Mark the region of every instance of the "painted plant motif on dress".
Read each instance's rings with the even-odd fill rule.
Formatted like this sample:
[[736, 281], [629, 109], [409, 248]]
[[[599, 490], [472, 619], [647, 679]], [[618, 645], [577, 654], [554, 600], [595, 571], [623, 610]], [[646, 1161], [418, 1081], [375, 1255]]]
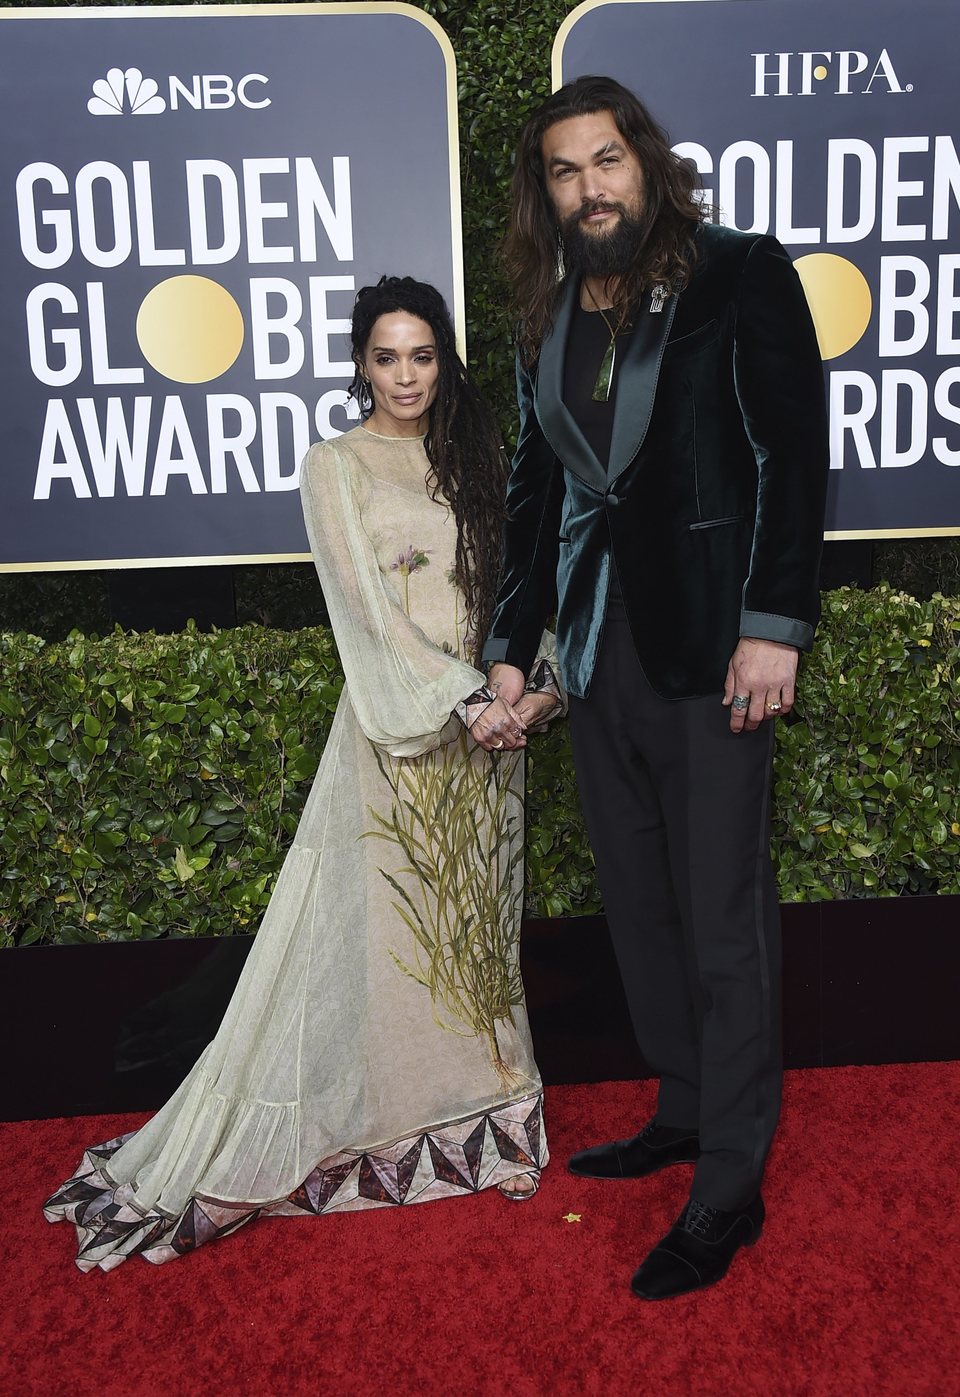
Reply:
[[411, 544], [404, 549], [390, 565], [390, 571], [398, 572], [404, 581], [404, 606], [406, 613], [410, 615], [410, 604], [409, 581], [410, 577], [429, 565], [429, 550], [417, 549]]
[[430, 993], [436, 1024], [450, 1032], [481, 1037], [489, 1047], [492, 1065], [506, 1090], [521, 1082], [503, 1059], [497, 1024], [515, 1025], [513, 1010], [524, 1003], [518, 952], [523, 880], [516, 876], [522, 860], [522, 800], [510, 781], [520, 753], [486, 756], [461, 733], [456, 743], [412, 762], [376, 754], [380, 770], [395, 796], [389, 819], [370, 807], [376, 827], [365, 835], [393, 845], [404, 855], [401, 866], [379, 870], [396, 895], [392, 905], [411, 936], [406, 951], [389, 950], [396, 966]]

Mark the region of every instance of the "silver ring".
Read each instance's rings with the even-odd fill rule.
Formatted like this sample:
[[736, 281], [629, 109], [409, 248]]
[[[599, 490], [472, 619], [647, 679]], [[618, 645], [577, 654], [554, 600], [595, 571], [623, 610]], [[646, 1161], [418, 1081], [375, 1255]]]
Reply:
[[494, 750], [499, 750], [504, 748], [504, 739], [500, 739], [494, 746]]
[[779, 702], [775, 702], [766, 704], [768, 710], [772, 713], [777, 713], [781, 711], [783, 705]]
[[738, 711], [742, 711], [748, 709], [750, 701], [749, 695], [745, 696], [741, 695], [734, 695], [732, 699], [732, 708]]

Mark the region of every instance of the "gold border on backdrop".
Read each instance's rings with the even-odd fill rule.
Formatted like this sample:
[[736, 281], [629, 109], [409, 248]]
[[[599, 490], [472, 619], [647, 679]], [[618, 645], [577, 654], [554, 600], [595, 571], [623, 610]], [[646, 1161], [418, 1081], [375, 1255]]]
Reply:
[[960, 526], [944, 526], [944, 527], [905, 529], [875, 529], [840, 531], [825, 531], [824, 536], [825, 541], [850, 540], [889, 539], [915, 537], [947, 537], [960, 536]]
[[[555, 92], [562, 84], [562, 62], [564, 46], [571, 30], [583, 15], [595, 9], [608, 5], [646, 3], [677, 3], [681, 0], [584, 0], [563, 19], [557, 32], [552, 49], [551, 70], [552, 87]], [[704, 3], [719, 2], [719, 0], [682, 0], [691, 3]]]
[[[563, 83], [562, 71], [564, 48], [570, 33], [580, 19], [587, 13], [605, 6], [648, 3], [724, 3], [724, 0], [585, 0], [567, 15], [559, 27], [552, 49], [551, 68], [552, 87], [555, 92]], [[960, 536], [960, 526], [945, 526], [941, 528], [872, 529], [837, 531], [824, 531], [824, 541], [860, 540], [927, 537], [951, 537]]]
[[57, 572], [138, 568], [146, 569], [225, 565], [240, 565], [257, 563], [308, 562], [312, 560], [312, 553], [293, 553], [171, 557], [132, 559], [71, 560], [43, 563], [20, 563], [0, 564], [0, 572], [9, 574], [48, 570]]
[[[99, 6], [81, 9], [41, 6], [29, 9], [0, 7], [0, 20], [51, 20], [120, 19], [189, 18], [342, 14], [393, 14], [407, 17], [422, 25], [435, 39], [443, 57], [446, 82], [448, 155], [450, 199], [451, 251], [454, 289], [452, 309], [458, 352], [466, 359], [466, 327], [456, 59], [449, 37], [434, 18], [413, 5], [391, 0], [298, 0], [294, 3], [132, 6]], [[0, 563], [0, 573], [170, 567], [309, 561], [312, 555], [307, 553], [204, 556], [175, 558], [56, 561], [21, 563]]]

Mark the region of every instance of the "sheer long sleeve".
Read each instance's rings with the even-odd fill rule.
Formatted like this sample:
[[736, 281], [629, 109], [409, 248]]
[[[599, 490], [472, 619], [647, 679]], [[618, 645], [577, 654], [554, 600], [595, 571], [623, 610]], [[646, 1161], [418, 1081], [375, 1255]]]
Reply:
[[350, 701], [363, 732], [374, 744], [395, 757], [413, 757], [434, 749], [453, 739], [461, 728], [453, 713], [456, 704], [484, 683], [483, 673], [439, 647], [409, 618], [381, 572], [371, 539], [363, 529], [356, 467], [334, 441], [310, 448], [301, 469], [301, 496], [307, 532], [346, 679]]

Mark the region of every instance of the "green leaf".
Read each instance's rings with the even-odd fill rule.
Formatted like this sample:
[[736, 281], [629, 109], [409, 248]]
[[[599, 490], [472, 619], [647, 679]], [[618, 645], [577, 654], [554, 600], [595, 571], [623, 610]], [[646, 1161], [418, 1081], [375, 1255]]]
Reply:
[[176, 873], [181, 882], [187, 882], [195, 876], [195, 870], [190, 861], [185, 850], [182, 846], [178, 846], [176, 850], [174, 864]]
[[213, 831], [213, 839], [219, 843], [228, 842], [236, 838], [243, 833], [243, 827], [239, 825], [231, 823], [227, 823], [217, 828]]

